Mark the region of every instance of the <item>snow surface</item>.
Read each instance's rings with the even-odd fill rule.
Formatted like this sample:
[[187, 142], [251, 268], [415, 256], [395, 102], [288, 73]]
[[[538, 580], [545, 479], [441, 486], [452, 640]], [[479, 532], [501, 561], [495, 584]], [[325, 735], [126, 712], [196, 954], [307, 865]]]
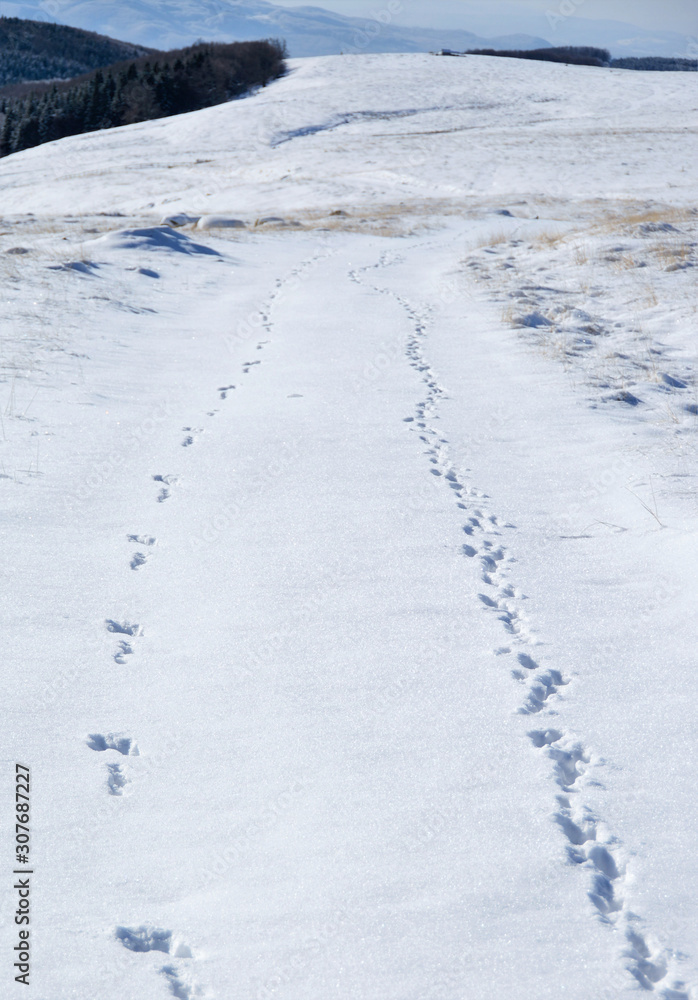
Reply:
[[[666, 998], [698, 998], [696, 661], [697, 439], [695, 95], [689, 74], [633, 74], [502, 60], [368, 55], [294, 62], [290, 76], [247, 99], [191, 115], [63, 140], [0, 160], [3, 299], [0, 450], [6, 673], [1, 782], [9, 796], [14, 759], [32, 766], [33, 983], [23, 994], [36, 1000], [140, 1000], [144, 997], [423, 1000], [616, 1000], [649, 991]], [[3, 996], [20, 995], [12, 979], [13, 893], [2, 892]], [[2, 827], [2, 857], [11, 858], [11, 829]], [[245, 226], [199, 226], [213, 216]]]

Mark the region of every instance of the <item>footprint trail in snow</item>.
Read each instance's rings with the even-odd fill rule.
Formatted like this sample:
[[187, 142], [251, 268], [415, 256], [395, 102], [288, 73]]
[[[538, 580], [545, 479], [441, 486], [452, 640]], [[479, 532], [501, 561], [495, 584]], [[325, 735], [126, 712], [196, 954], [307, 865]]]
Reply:
[[[86, 744], [92, 751], [101, 752], [113, 751], [123, 756], [139, 756], [139, 750], [134, 740], [130, 737], [120, 734], [109, 733], [105, 735], [97, 733], [92, 733], [87, 737]], [[123, 796], [124, 789], [130, 781], [123, 764], [117, 761], [112, 761], [106, 764], [107, 774], [107, 787], [110, 795]]]
[[115, 938], [128, 950], [136, 953], [159, 952], [177, 959], [179, 964], [168, 963], [158, 971], [164, 977], [172, 995], [182, 1000], [193, 1000], [204, 995], [203, 990], [194, 980], [188, 963], [193, 961], [192, 949], [180, 938], [174, 935], [172, 931], [148, 925], [143, 925], [136, 927], [116, 926], [114, 934]]
[[[524, 687], [523, 702], [517, 713], [524, 716], [557, 716], [563, 690], [571, 681], [558, 669], [540, 664], [531, 653], [539, 643], [521, 604], [527, 599], [509, 578], [514, 559], [503, 539], [515, 540], [516, 527], [503, 521], [492, 510], [491, 499], [470, 481], [466, 470], [457, 470], [451, 460], [449, 443], [437, 426], [440, 402], [447, 394], [425, 356], [430, 309], [420, 309], [395, 291], [372, 284], [364, 275], [400, 263], [401, 257], [385, 252], [376, 264], [348, 272], [351, 281], [393, 298], [406, 313], [410, 328], [405, 351], [406, 359], [419, 375], [425, 392], [413, 415], [403, 418], [422, 443], [431, 476], [443, 482], [464, 517], [461, 529], [469, 540], [460, 547], [465, 558], [479, 561], [480, 578], [487, 590], [476, 595], [485, 612], [497, 616], [511, 644], [497, 649], [495, 655], [509, 658], [515, 653], [518, 666], [511, 668], [512, 678]], [[565, 839], [568, 860], [584, 871], [587, 879], [587, 897], [598, 917], [621, 937], [621, 961], [642, 990], [656, 992], [666, 1000], [693, 1000], [693, 994], [680, 977], [676, 954], [658, 944], [644, 928], [643, 919], [630, 909], [625, 850], [620, 842], [584, 801], [585, 787], [601, 785], [594, 773], [602, 763], [583, 743], [562, 728], [536, 729], [527, 734], [534, 749], [550, 758], [556, 791], [553, 819]]]

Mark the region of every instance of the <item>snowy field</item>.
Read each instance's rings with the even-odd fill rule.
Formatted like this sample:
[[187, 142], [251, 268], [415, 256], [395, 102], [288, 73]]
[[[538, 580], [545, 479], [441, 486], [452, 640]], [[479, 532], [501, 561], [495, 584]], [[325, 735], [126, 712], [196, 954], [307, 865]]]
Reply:
[[697, 101], [692, 74], [636, 73], [498, 59], [392, 55], [295, 60], [287, 77], [246, 99], [181, 117], [67, 139], [0, 160], [0, 270], [3, 302], [0, 365], [0, 472], [5, 670], [0, 789], [9, 803], [16, 760], [31, 767], [31, 986], [14, 983], [13, 815], [4, 808], [1, 995], [47, 1000], [616, 1000], [642, 995], [698, 1000], [698, 858], [696, 609], [698, 548]]

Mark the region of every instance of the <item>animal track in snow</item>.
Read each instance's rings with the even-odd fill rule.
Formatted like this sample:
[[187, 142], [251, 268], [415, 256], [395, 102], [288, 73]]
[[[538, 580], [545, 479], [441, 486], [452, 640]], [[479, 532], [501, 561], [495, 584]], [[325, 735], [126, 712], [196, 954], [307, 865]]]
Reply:
[[191, 949], [179, 939], [174, 937], [172, 931], [147, 925], [142, 925], [134, 928], [119, 926], [115, 929], [115, 936], [127, 949], [136, 952], [158, 951], [181, 958], [192, 958]]
[[529, 642], [533, 642], [528, 626], [526, 617], [520, 612], [514, 608], [504, 608], [504, 613], [498, 617], [508, 632], [516, 636], [522, 641]]
[[478, 596], [481, 602], [485, 604], [488, 608], [499, 609], [499, 604], [488, 596], [483, 594], [479, 594]]
[[122, 766], [117, 763], [111, 763], [107, 765], [108, 776], [107, 783], [110, 795], [122, 796], [124, 787], [130, 782], [123, 772]]
[[[645, 990], [652, 990], [666, 979], [668, 973], [666, 953], [659, 947], [650, 948], [645, 937], [632, 927], [626, 930], [627, 947], [624, 953], [624, 957], [631, 959], [628, 970]], [[661, 995], [665, 1000], [690, 1000], [690, 995], [683, 981], [674, 979], [669, 986], [665, 986], [662, 990]]]
[[157, 502], [161, 503], [168, 499], [171, 493], [169, 487], [173, 485], [178, 481], [178, 477], [171, 475], [153, 475], [153, 480], [163, 484], [157, 498]]
[[481, 563], [484, 569], [492, 573], [496, 573], [498, 570], [498, 563], [504, 559], [504, 554], [501, 548], [500, 548], [495, 551], [486, 552], [481, 559]]
[[248, 374], [250, 370], [253, 366], [262, 364], [260, 360], [255, 361], [247, 362], [243, 364], [243, 373]]
[[168, 982], [172, 995], [180, 1000], [190, 1000], [203, 995], [201, 988], [191, 982], [187, 982], [188, 978], [173, 965], [169, 965], [164, 967], [159, 971], [164, 975]]
[[107, 619], [105, 622], [107, 629], [109, 632], [127, 635], [132, 637], [137, 636], [142, 634], [142, 627], [138, 624], [133, 624], [126, 622], [120, 623], [111, 619]]
[[623, 930], [627, 945], [622, 956], [629, 960], [626, 968], [644, 990], [653, 991], [661, 986], [661, 996], [668, 1000], [691, 1000], [683, 981], [670, 974], [670, 953], [658, 946], [650, 947], [646, 938], [640, 931], [641, 920], [628, 909], [626, 897], [626, 872], [618, 842], [605, 834], [594, 813], [576, 800], [589, 778], [589, 772], [593, 765], [590, 753], [578, 742], [571, 741], [558, 729], [532, 730], [528, 735], [534, 747], [544, 752], [553, 763], [554, 780], [562, 792], [557, 795], [557, 809], [553, 816], [567, 842], [568, 860], [590, 872], [591, 880], [587, 895], [601, 920]]
[[[129, 737], [119, 734], [109, 733], [105, 735], [94, 733], [88, 736], [86, 744], [89, 748], [97, 752], [114, 751], [124, 756], [137, 756], [139, 752], [135, 742]], [[116, 796], [121, 796], [125, 787], [129, 782], [121, 763], [112, 762], [107, 764], [107, 785], [109, 793]]]
[[86, 741], [87, 746], [94, 751], [103, 752], [109, 750], [113, 750], [123, 755], [139, 756], [138, 747], [133, 739], [122, 734], [109, 733], [104, 735], [102, 734], [94, 733], [89, 735]]
[[131, 645], [125, 641], [120, 641], [118, 650], [114, 655], [115, 662], [122, 665], [126, 662], [124, 657], [128, 655], [132, 655], [134, 651]]
[[[124, 623], [120, 623], [113, 620], [106, 620], [105, 624], [109, 632], [135, 637], [142, 634], [141, 626], [137, 624]], [[121, 640], [114, 658], [115, 662], [122, 665], [126, 662], [124, 657], [133, 654], [133, 646], [126, 640]]]
[[[488, 595], [479, 593], [478, 597], [481, 602], [489, 610], [501, 612], [498, 616], [507, 632], [515, 636], [522, 642], [533, 642], [525, 615], [516, 608], [502, 599], [493, 599]], [[513, 596], [513, 591], [506, 588], [501, 592], [501, 598]], [[492, 583], [492, 579], [488, 576], [485, 582]]]
[[554, 669], [550, 669], [542, 673], [536, 675], [530, 687], [527, 699], [524, 705], [519, 708], [519, 714], [537, 714], [547, 707], [549, 699], [558, 692], [559, 688], [567, 684], [560, 672]]
[[542, 731], [532, 731], [527, 734], [535, 747], [539, 749], [545, 747], [549, 747], [554, 743], [562, 739], [563, 734], [557, 730], [553, 729]]
[[181, 443], [182, 447], [188, 447], [194, 444], [197, 435], [203, 433], [203, 428], [182, 427], [182, 429], [186, 435]]
[[[172, 931], [147, 925], [135, 927], [116, 926], [115, 937], [125, 948], [135, 953], [160, 952], [181, 960], [193, 959], [190, 947], [180, 938], [174, 936]], [[173, 963], [160, 968], [160, 972], [166, 979], [172, 995], [180, 1000], [192, 1000], [203, 995], [203, 990], [192, 981], [189, 972], [181, 972]]]
[[219, 387], [217, 390], [219, 393], [222, 400], [226, 399], [229, 391], [236, 389], [236, 385], [229, 385], [224, 387]]
[[[127, 540], [132, 543], [147, 547], [151, 547], [156, 544], [156, 539], [151, 536], [131, 534], [127, 536]], [[148, 554], [141, 552], [135, 552], [130, 562], [130, 566], [132, 570], [139, 570], [145, 564], [148, 559]]]
[[528, 654], [524, 653], [518, 653], [517, 656], [518, 662], [524, 667], [529, 670], [533, 670], [537, 669], [539, 665]]

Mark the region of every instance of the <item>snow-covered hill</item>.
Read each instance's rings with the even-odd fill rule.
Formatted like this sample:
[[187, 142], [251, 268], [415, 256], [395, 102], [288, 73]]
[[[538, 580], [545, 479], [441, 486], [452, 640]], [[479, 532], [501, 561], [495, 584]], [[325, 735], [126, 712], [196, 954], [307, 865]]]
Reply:
[[302, 57], [349, 52], [416, 52], [447, 47], [462, 49], [483, 46], [530, 48], [549, 45], [543, 37], [512, 33], [492, 38], [484, 38], [465, 30], [434, 30], [397, 25], [390, 5], [377, 6], [378, 18], [347, 17], [315, 6], [284, 7], [262, 0], [122, 0], [117, 4], [104, 0], [21, 0], [3, 3], [2, 11], [5, 16], [53, 20], [161, 49], [168, 49], [192, 44], [199, 39], [223, 41], [250, 40], [262, 37], [284, 37], [293, 56]]
[[377, 204], [398, 205], [403, 201], [441, 199], [446, 206], [468, 206], [473, 196], [515, 201], [534, 193], [536, 197], [585, 199], [610, 197], [693, 203], [695, 184], [689, 168], [698, 145], [691, 123], [696, 113], [693, 76], [650, 74], [480, 57], [453, 59], [425, 55], [394, 54], [292, 61], [290, 74], [254, 97], [184, 116], [78, 136], [0, 161], [0, 180], [5, 211], [51, 212], [60, 203], [80, 212], [118, 211], [155, 216], [174, 211], [229, 212], [253, 221], [255, 215], [332, 209], [363, 210]]
[[[698, 801], [691, 788], [698, 765], [696, 640], [698, 443], [696, 104], [691, 74], [638, 74], [498, 59], [361, 55], [292, 61], [290, 75], [248, 98], [194, 114], [61, 140], [1, 160], [0, 481], [4, 657], [0, 784], [6, 804], [15, 793], [15, 762], [30, 770], [30, 876], [7, 874], [0, 912], [2, 953], [30, 950], [30, 989], [17, 985], [10, 960], [1, 967], [2, 995], [51, 1000], [229, 1000], [482, 1000], [630, 1000], [641, 991], [669, 1000], [698, 1000]], [[24, 808], [20, 826], [2, 825], [0, 852], [7, 862], [26, 857]], [[30, 880], [30, 949], [17, 938], [18, 878]]]

